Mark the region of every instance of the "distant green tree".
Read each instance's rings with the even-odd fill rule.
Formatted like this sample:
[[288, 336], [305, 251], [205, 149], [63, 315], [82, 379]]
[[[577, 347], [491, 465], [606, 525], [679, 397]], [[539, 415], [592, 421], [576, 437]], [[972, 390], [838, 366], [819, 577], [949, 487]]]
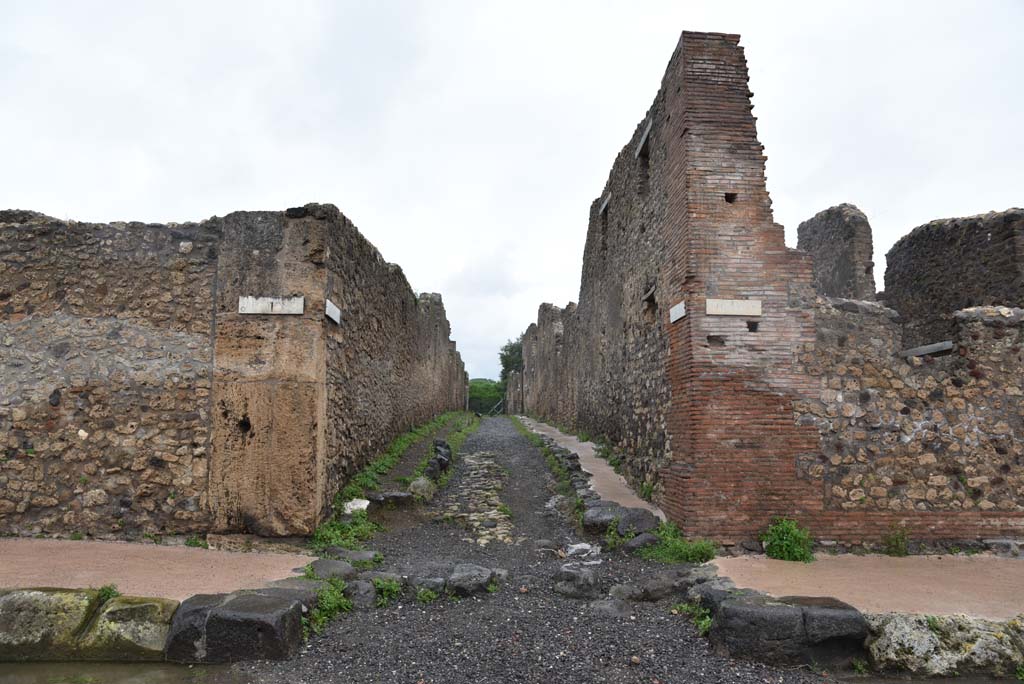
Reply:
[[504, 394], [502, 386], [499, 382], [488, 379], [471, 379], [469, 383], [469, 410], [474, 412], [485, 413], [489, 411], [503, 398]]
[[516, 340], [508, 340], [501, 348], [499, 355], [501, 365], [500, 382], [503, 389], [506, 386], [509, 374], [513, 371], [523, 371], [522, 343], [524, 334], [520, 334]]

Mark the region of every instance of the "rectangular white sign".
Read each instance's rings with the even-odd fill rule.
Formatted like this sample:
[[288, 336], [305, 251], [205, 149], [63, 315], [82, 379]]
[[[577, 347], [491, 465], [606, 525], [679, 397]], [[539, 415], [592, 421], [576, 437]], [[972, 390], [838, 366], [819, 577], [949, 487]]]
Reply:
[[686, 316], [686, 309], [685, 302], [680, 302], [670, 308], [669, 312], [670, 316], [670, 322], [673, 323]]
[[337, 324], [340, 324], [341, 318], [341, 311], [330, 299], [326, 299], [326, 316]]
[[762, 315], [761, 300], [713, 299], [706, 299], [706, 315], [740, 316], [757, 317]]
[[297, 314], [301, 315], [304, 311], [304, 296], [286, 298], [268, 297], [239, 296], [238, 314]]

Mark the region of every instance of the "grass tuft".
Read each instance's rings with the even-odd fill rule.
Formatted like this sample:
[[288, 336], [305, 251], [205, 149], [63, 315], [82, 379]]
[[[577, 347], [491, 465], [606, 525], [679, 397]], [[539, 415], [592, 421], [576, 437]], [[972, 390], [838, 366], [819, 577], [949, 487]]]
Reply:
[[353, 604], [344, 594], [347, 585], [341, 578], [327, 578], [325, 587], [318, 592], [316, 605], [307, 618], [303, 618], [304, 626], [304, 636], [308, 638], [310, 630], [317, 635], [321, 634], [327, 623], [341, 612], [348, 612], [352, 610]]
[[676, 526], [670, 522], [662, 522], [654, 532], [659, 539], [659, 543], [643, 548], [640, 553], [642, 558], [664, 563], [703, 563], [709, 561], [715, 557], [717, 547], [712, 541], [703, 539], [686, 540]]
[[396, 580], [377, 577], [372, 580], [376, 591], [376, 603], [377, 607], [382, 608], [387, 607], [389, 603], [398, 597], [401, 592], [401, 583]]

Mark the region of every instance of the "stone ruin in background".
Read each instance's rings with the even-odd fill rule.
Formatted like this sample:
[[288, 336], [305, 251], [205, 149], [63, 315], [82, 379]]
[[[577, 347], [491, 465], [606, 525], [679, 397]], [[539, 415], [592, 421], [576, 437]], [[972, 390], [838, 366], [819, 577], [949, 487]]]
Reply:
[[875, 297], [870, 226], [864, 214], [849, 204], [828, 209], [800, 225], [800, 250], [785, 247], [783, 227], [774, 223], [738, 35], [683, 33], [654, 102], [612, 167], [606, 186], [591, 206], [579, 300], [563, 309], [545, 303], [523, 339], [524, 370], [510, 379], [506, 401], [511, 409], [609, 438], [624, 454], [624, 474], [639, 489], [654, 486], [655, 500], [687, 535], [711, 537], [727, 544], [753, 542], [775, 516], [795, 517], [819, 539], [851, 543], [877, 541], [896, 524], [913, 539], [938, 540], [1024, 536], [1024, 309], [1024, 269], [1024, 213], [1020, 209], [977, 217], [932, 222], [906, 235], [889, 253], [885, 293]]
[[466, 407], [467, 379], [439, 294], [414, 294], [399, 267], [388, 262], [334, 206], [316, 204], [277, 212], [239, 212], [197, 223], [159, 225], [136, 223], [91, 224], [59, 220], [28, 211], [0, 211], [0, 509], [0, 534], [87, 533], [100, 538], [216, 532], [249, 532], [264, 535], [309, 535], [329, 511], [332, 497], [345, 480], [400, 433], [444, 411]]

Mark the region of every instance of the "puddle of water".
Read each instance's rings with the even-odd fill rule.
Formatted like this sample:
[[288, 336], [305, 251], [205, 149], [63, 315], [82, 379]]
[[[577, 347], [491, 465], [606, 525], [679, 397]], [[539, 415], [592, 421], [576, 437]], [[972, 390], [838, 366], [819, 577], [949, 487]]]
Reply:
[[156, 663], [149, 664], [135, 663], [0, 663], [0, 684], [241, 684], [242, 680], [230, 672], [228, 666], [191, 666]]

